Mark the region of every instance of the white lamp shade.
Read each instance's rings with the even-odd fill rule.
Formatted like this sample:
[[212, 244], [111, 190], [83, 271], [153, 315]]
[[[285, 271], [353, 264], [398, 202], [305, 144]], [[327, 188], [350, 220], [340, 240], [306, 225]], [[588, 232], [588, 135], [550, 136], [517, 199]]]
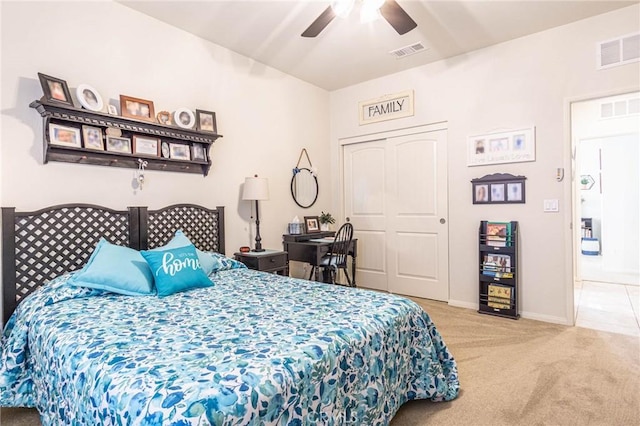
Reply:
[[242, 199], [245, 200], [269, 200], [269, 194], [268, 179], [264, 178], [254, 177], [246, 177], [244, 185]]

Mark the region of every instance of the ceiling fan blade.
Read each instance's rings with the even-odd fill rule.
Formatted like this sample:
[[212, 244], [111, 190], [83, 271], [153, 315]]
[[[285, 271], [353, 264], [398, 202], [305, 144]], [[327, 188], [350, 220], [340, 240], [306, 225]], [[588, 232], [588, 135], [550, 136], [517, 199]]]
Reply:
[[336, 16], [336, 15], [331, 6], [328, 6], [318, 17], [301, 35], [303, 37], [316, 37]]
[[386, 0], [380, 9], [380, 13], [399, 34], [402, 35], [417, 27], [417, 23], [407, 14], [395, 0]]

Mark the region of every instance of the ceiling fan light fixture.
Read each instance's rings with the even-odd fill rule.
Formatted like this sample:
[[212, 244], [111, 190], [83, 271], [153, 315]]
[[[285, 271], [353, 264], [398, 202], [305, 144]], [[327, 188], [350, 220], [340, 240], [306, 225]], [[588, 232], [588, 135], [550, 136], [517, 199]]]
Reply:
[[343, 18], [347, 18], [354, 6], [355, 0], [335, 0], [331, 3], [331, 7], [334, 13], [339, 17]]
[[379, 10], [384, 3], [384, 0], [363, 0], [360, 12], [360, 22], [363, 24], [367, 23], [372, 22], [382, 17], [382, 16]]

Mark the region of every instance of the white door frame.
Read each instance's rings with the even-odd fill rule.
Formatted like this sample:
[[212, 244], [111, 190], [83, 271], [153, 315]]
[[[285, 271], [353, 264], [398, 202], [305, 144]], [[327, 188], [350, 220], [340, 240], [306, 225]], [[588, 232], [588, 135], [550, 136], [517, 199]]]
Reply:
[[[370, 133], [347, 137], [338, 138], [338, 165], [339, 173], [338, 185], [339, 191], [339, 206], [340, 216], [344, 219], [346, 213], [345, 210], [345, 202], [344, 185], [345, 181], [344, 172], [344, 146], [354, 144], [368, 142], [372, 142], [396, 137], [407, 136], [442, 130], [448, 130], [448, 122], [444, 121], [425, 125], [414, 126], [375, 133]], [[447, 271], [449, 277], [450, 275], [450, 264], [448, 260], [447, 265]], [[446, 173], [448, 176], [448, 164], [445, 164]], [[450, 283], [447, 281], [447, 287], [450, 288]], [[450, 258], [450, 253], [447, 253], [447, 257]], [[448, 185], [446, 185], [447, 190], [448, 192]], [[448, 146], [444, 148], [448, 150]], [[447, 216], [447, 223], [449, 219]]]
[[564, 124], [565, 156], [562, 169], [570, 171], [564, 180], [565, 198], [566, 204], [572, 207], [565, 209], [564, 216], [565, 224], [569, 232], [565, 233], [564, 243], [567, 248], [565, 252], [565, 263], [571, 267], [565, 268], [566, 320], [567, 325], [575, 326], [575, 310], [574, 295], [575, 280], [580, 278], [578, 257], [580, 248], [576, 243], [580, 236], [580, 224], [574, 223], [574, 218], [577, 213], [577, 204], [580, 199], [580, 194], [576, 190], [575, 180], [577, 171], [575, 159], [577, 147], [574, 143], [572, 129], [571, 104], [579, 102], [590, 101], [608, 97], [623, 95], [639, 91], [638, 86], [608, 91], [595, 94], [564, 98]]

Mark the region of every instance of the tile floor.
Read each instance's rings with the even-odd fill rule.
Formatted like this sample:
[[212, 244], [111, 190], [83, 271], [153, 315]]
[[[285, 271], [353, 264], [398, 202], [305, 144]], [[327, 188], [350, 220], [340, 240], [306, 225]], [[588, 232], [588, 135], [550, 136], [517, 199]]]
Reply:
[[576, 311], [576, 326], [640, 337], [640, 287], [637, 283], [637, 279], [625, 280], [624, 283], [608, 282], [603, 281], [615, 281], [614, 277], [608, 276], [597, 269], [598, 259], [591, 259], [591, 256], [582, 256], [583, 260], [582, 281], [581, 285], [577, 285], [574, 292]]

